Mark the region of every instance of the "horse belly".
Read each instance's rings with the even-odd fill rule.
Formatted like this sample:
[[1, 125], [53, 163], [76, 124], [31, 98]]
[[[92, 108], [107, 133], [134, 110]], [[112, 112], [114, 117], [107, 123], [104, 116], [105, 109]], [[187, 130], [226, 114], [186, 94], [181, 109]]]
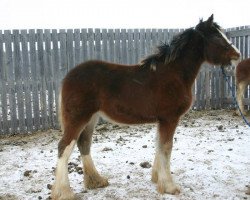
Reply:
[[147, 108], [139, 107], [136, 106], [132, 107], [123, 106], [118, 104], [108, 104], [110, 105], [106, 105], [106, 107], [102, 107], [99, 112], [99, 115], [104, 118], [114, 123], [123, 124], [138, 124], [149, 123], [153, 123], [157, 121], [157, 117], [156, 116], [151, 110], [147, 110]]

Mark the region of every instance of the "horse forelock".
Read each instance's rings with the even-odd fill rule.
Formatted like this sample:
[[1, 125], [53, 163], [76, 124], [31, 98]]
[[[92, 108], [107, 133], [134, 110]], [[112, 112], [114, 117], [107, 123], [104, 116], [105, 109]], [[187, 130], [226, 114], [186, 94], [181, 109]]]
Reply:
[[211, 24], [207, 24], [207, 21], [203, 22], [204, 21], [200, 21], [200, 23], [195, 26], [195, 30], [202, 32], [203, 32], [203, 34], [207, 36], [208, 35], [214, 32], [215, 31], [219, 31], [217, 30], [221, 31], [221, 27], [215, 22], [214, 22]]

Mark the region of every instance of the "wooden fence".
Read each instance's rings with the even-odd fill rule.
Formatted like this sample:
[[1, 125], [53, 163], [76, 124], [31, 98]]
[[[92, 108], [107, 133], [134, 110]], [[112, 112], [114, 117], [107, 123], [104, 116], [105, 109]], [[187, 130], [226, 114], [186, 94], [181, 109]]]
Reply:
[[[69, 70], [77, 64], [90, 59], [98, 59], [127, 64], [132, 64], [137, 62], [147, 55], [153, 53], [156, 46], [163, 42], [168, 42], [172, 39], [174, 35], [184, 30], [182, 29], [95, 29], [42, 30], [11, 30], [0, 31], [0, 134], [19, 133], [34, 132], [38, 130], [46, 130], [52, 128], [58, 128], [57, 114], [58, 110], [57, 98], [59, 93], [60, 83], [62, 79]], [[224, 80], [218, 67], [212, 66], [204, 65], [200, 72], [193, 89], [194, 99], [193, 109], [209, 109], [234, 108], [232, 94]], [[249, 57], [250, 35], [250, 30], [249, 26], [226, 30], [227, 34], [230, 39], [240, 50], [244, 58]], [[234, 82], [233, 66], [228, 71], [231, 83]], [[246, 93], [245, 103], [249, 106], [249, 89]]]

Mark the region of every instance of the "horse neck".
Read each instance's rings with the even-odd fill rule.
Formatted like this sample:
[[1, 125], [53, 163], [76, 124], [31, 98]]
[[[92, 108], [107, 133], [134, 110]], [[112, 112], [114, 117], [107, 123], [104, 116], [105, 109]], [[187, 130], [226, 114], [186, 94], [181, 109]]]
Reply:
[[183, 75], [185, 81], [191, 85], [193, 85], [194, 82], [198, 74], [202, 64], [205, 61], [201, 59], [199, 60], [198, 60], [194, 62], [190, 62], [184, 66]]
[[185, 52], [184, 55], [186, 56], [181, 56], [183, 57], [176, 61], [176, 67], [178, 68], [178, 72], [183, 79], [185, 83], [186, 86], [192, 87], [193, 84], [197, 76], [202, 64], [204, 61], [203, 50], [200, 48], [195, 49], [191, 48]]

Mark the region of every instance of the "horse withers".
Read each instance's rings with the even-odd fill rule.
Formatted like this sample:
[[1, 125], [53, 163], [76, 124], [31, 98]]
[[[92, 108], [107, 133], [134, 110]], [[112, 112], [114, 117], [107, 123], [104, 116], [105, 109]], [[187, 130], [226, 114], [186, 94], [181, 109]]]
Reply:
[[230, 65], [232, 61], [239, 59], [240, 53], [230, 42], [222, 32], [219, 25], [213, 21], [213, 15], [206, 21], [200, 21], [195, 28], [188, 29], [173, 38], [169, 45], [165, 44], [158, 47], [158, 52], [149, 56], [136, 65], [123, 65], [101, 61], [89, 61], [78, 65], [67, 74], [62, 83], [60, 98], [60, 119], [63, 132], [63, 136], [58, 145], [58, 157], [55, 182], [52, 191], [52, 199], [74, 199], [74, 194], [69, 183], [67, 162], [76, 143], [79, 148], [83, 164], [84, 178], [85, 187], [90, 189], [95, 188], [104, 187], [108, 185], [108, 179], [101, 176], [95, 167], [90, 152], [93, 130], [100, 115], [114, 122], [125, 124], [157, 123], [158, 127], [156, 153], [152, 169], [152, 181], [157, 184], [157, 189], [159, 193], [179, 194], [180, 189], [175, 183], [172, 177], [170, 169], [170, 160], [173, 143], [173, 137], [180, 118], [189, 108], [192, 102], [192, 86], [203, 62], [207, 62], [216, 65], [222, 66]]
[[[237, 101], [240, 109], [243, 115], [245, 115], [247, 114], [244, 108], [244, 103], [243, 99], [245, 91], [247, 87], [250, 83], [250, 58], [249, 58], [242, 60], [236, 67], [236, 78], [237, 96]], [[240, 115], [240, 113], [238, 110], [237, 114]]]

